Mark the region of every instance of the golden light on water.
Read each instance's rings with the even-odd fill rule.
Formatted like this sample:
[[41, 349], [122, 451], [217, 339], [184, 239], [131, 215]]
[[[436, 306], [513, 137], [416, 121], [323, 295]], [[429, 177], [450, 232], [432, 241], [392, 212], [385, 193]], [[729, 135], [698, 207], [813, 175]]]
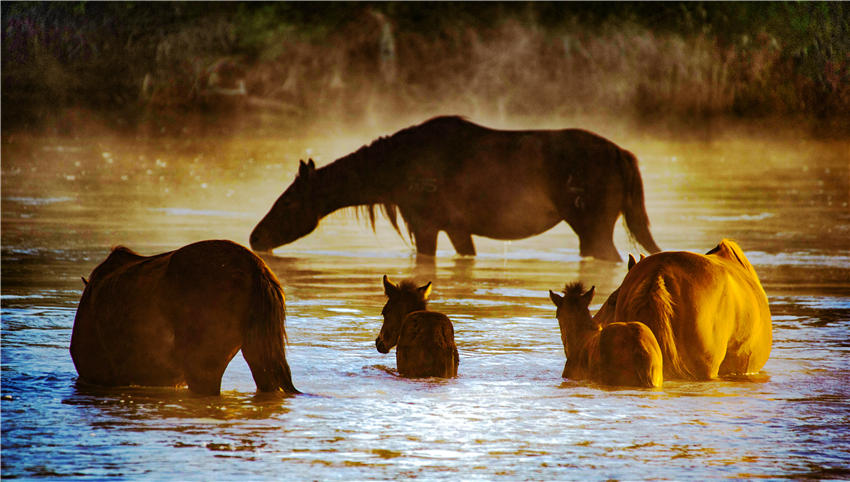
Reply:
[[[582, 13], [579, 4], [506, 5], [468, 15], [473, 4], [442, 5], [417, 18], [402, 4], [369, 5], [349, 16], [357, 4], [335, 5], [347, 15], [304, 13], [308, 5], [120, 4], [134, 15], [104, 35], [97, 23], [117, 14], [109, 4], [4, 4], [2, 178], [3, 477], [182, 478], [481, 478], [485, 479], [786, 478], [845, 477], [848, 473], [846, 438], [850, 372], [844, 356], [848, 319], [850, 169], [843, 56], [846, 52], [844, 4], [652, 4], [651, 26], [641, 4], [600, 4]], [[320, 168], [378, 138], [442, 114], [457, 114], [483, 125], [504, 129], [586, 128], [633, 152], [639, 160], [652, 234], [663, 249], [705, 252], [726, 236], [740, 243], [766, 288], [774, 321], [774, 349], [759, 376], [703, 382], [669, 381], [653, 392], [615, 388], [561, 378], [565, 357], [549, 292], [578, 279], [597, 288], [592, 311], [622, 282], [626, 265], [580, 258], [577, 237], [564, 222], [537, 236], [509, 242], [476, 237], [476, 257], [458, 257], [442, 233], [434, 263], [417, 263], [412, 246], [379, 214], [375, 229], [348, 209], [326, 217], [314, 232], [263, 257], [285, 286], [289, 361], [296, 387], [310, 395], [290, 398], [259, 397], [247, 366], [239, 354], [225, 373], [221, 398], [199, 400], [182, 389], [92, 389], [78, 386], [67, 348], [82, 282], [113, 245], [124, 244], [146, 255], [166, 251], [201, 239], [224, 238], [247, 244], [250, 231], [294, 178], [300, 161], [312, 158]], [[459, 378], [411, 382], [395, 375], [395, 355], [376, 352], [385, 276], [434, 282], [431, 308], [452, 318], [460, 357]], [[621, 256], [640, 251], [618, 221], [614, 240]]]

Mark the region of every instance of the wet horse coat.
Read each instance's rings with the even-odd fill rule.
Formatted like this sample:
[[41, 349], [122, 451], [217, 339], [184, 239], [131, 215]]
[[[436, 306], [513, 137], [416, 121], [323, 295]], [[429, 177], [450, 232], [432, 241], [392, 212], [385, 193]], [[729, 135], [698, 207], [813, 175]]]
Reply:
[[475, 255], [472, 235], [508, 240], [521, 239], [542, 233], [565, 220], [579, 236], [581, 255], [613, 260], [621, 259], [613, 243], [614, 224], [622, 212], [631, 234], [650, 252], [660, 251], [650, 234], [640, 173], [635, 156], [600, 136], [579, 129], [513, 131], [489, 129], [456, 117], [438, 117], [377, 141], [317, 170], [313, 161], [301, 162], [298, 176], [254, 229], [250, 238], [252, 248], [262, 252], [294, 241], [312, 232], [324, 216], [346, 206], [367, 206], [374, 225], [374, 207], [380, 204], [396, 230], [398, 212], [406, 223], [419, 255], [434, 256], [439, 231], [445, 231], [458, 254]]
[[768, 360], [772, 343], [772, 323], [766, 295], [755, 271], [738, 245], [731, 240], [724, 240], [705, 255], [688, 252], [664, 252], [647, 257], [630, 269], [618, 290], [614, 320], [638, 320], [650, 327], [663, 351], [664, 378], [708, 379], [723, 375], [757, 373]]
[[550, 291], [550, 298], [557, 308], [556, 314], [559, 324], [564, 351], [567, 358], [561, 377], [575, 379], [589, 379], [615, 386], [660, 387], [663, 380], [662, 355], [655, 336], [647, 326], [639, 322], [616, 322], [602, 325], [598, 321], [604, 314], [590, 318], [589, 305], [594, 295], [594, 287], [586, 292], [580, 282], [566, 285], [563, 296]]
[[292, 384], [290, 370], [285, 357], [285, 308], [283, 292], [277, 279], [261, 259], [245, 248], [229, 241], [202, 241], [156, 256], [141, 256], [124, 247], [115, 248], [103, 263], [94, 269], [86, 285], [77, 311], [71, 339], [70, 352], [81, 382], [105, 386], [141, 385], [146, 386], [174, 386], [186, 383], [191, 391], [207, 395], [219, 394], [222, 375], [231, 359], [241, 348], [259, 390], [299, 393]]
[[384, 322], [376, 342], [376, 348], [381, 353], [388, 353], [391, 348], [397, 345], [396, 354], [398, 372], [401, 376], [411, 378], [440, 377], [447, 378], [456, 377], [459, 361], [458, 352], [455, 344], [453, 326], [448, 317], [444, 314], [427, 310], [426, 305], [431, 289], [431, 283], [418, 288], [411, 281], [404, 281], [397, 285], [384, 276], [383, 283], [388, 300], [382, 311]]

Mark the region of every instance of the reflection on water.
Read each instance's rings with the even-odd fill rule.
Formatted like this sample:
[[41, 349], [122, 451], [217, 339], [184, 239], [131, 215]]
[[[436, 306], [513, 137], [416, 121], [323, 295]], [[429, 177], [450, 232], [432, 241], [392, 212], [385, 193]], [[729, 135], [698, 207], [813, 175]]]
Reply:
[[[846, 438], [850, 425], [850, 244], [850, 167], [847, 143], [769, 143], [762, 141], [703, 144], [644, 142], [628, 146], [640, 156], [654, 237], [663, 248], [707, 251], [725, 236], [739, 241], [760, 274], [769, 296], [774, 322], [774, 349], [762, 374], [703, 383], [667, 381], [660, 390], [619, 389], [559, 378], [565, 359], [548, 291], [576, 279], [597, 287], [595, 310], [624, 277], [626, 265], [579, 258], [577, 239], [564, 224], [538, 237], [507, 243], [477, 238], [478, 257], [457, 258], [445, 236], [433, 263], [417, 263], [412, 248], [381, 219], [376, 234], [348, 213], [333, 215], [311, 235], [264, 257], [283, 282], [287, 300], [288, 357], [296, 386], [309, 395], [290, 397], [256, 395], [249, 369], [239, 354], [225, 374], [220, 397], [194, 397], [183, 388], [98, 388], [79, 386], [67, 348], [82, 281], [114, 244], [125, 244], [148, 255], [201, 239], [228, 238], [245, 243], [250, 230], [289, 181], [304, 147], [270, 140], [205, 145], [97, 140], [20, 139], [3, 144], [2, 260], [2, 477], [50, 476], [175, 479], [352, 479], [412, 477], [493, 479], [779, 477], [850, 477], [850, 453]], [[395, 354], [380, 355], [373, 344], [381, 323], [382, 275], [435, 282], [431, 306], [453, 319], [460, 356], [458, 379], [408, 381], [395, 375]], [[634, 246], [618, 225], [615, 241], [623, 255]], [[343, 152], [316, 153], [330, 159]]]

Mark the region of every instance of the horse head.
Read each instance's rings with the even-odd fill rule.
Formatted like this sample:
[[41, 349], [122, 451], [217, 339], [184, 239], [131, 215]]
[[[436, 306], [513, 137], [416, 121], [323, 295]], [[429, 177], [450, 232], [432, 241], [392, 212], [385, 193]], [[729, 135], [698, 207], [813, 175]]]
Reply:
[[397, 345], [402, 323], [405, 317], [411, 312], [425, 310], [427, 302], [431, 292], [431, 282], [418, 288], [412, 281], [408, 280], [395, 284], [384, 274], [383, 281], [385, 292], [388, 299], [382, 310], [384, 321], [379, 335], [376, 340], [376, 348], [381, 353], [388, 353], [391, 348]]
[[590, 313], [589, 306], [595, 291], [595, 285], [585, 292], [582, 282], [567, 283], [564, 290], [564, 294], [560, 295], [550, 290], [550, 298], [556, 307], [556, 316], [558, 320], [565, 353], [569, 359], [569, 340], [577, 338], [577, 334], [582, 331], [595, 331], [599, 329], [599, 325], [594, 320]]
[[316, 180], [316, 169], [314, 160], [310, 159], [307, 163], [300, 161], [298, 174], [293, 182], [277, 200], [270, 210], [254, 229], [250, 236], [250, 244], [252, 249], [256, 251], [269, 251], [274, 248], [294, 241], [312, 232], [318, 225], [320, 218], [319, 212], [316, 206], [315, 190]]

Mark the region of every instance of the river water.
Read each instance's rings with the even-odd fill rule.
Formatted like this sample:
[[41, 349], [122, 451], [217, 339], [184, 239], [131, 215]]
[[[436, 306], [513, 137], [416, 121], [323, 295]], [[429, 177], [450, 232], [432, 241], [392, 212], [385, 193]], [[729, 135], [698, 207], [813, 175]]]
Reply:
[[[144, 254], [160, 253], [201, 239], [225, 238], [246, 244], [249, 232], [294, 175], [299, 158], [314, 157], [320, 166], [372, 139], [368, 137], [213, 139], [87, 137], [58, 138], [3, 134], [2, 175], [2, 478], [53, 476], [101, 479], [386, 479], [417, 476], [428, 479], [781, 478], [850, 478], [850, 143], [785, 136], [713, 140], [615, 139], [640, 157], [653, 233], [662, 249], [706, 252], [725, 236], [738, 241], [759, 273], [769, 298], [774, 326], [774, 349], [762, 373], [746, 378], [700, 382], [667, 381], [658, 390], [614, 389], [559, 378], [565, 359], [548, 291], [578, 279], [597, 286], [595, 310], [624, 277], [625, 264], [580, 259], [577, 239], [565, 224], [534, 238], [509, 243], [477, 238], [478, 257], [458, 258], [442, 235], [434, 264], [417, 264], [411, 246], [379, 218], [376, 233], [350, 211], [331, 215], [313, 234], [264, 257], [283, 283], [287, 299], [288, 359], [300, 397], [258, 396], [245, 361], [238, 354], [224, 375], [221, 397], [196, 397], [178, 388], [97, 389], [78, 387], [68, 347], [82, 281], [114, 245], [124, 244]], [[373, 345], [381, 324], [383, 275], [435, 283], [430, 308], [453, 319], [460, 356], [458, 379], [409, 381], [396, 376], [394, 352], [381, 356]], [[621, 254], [638, 251], [618, 224], [615, 241]]]

